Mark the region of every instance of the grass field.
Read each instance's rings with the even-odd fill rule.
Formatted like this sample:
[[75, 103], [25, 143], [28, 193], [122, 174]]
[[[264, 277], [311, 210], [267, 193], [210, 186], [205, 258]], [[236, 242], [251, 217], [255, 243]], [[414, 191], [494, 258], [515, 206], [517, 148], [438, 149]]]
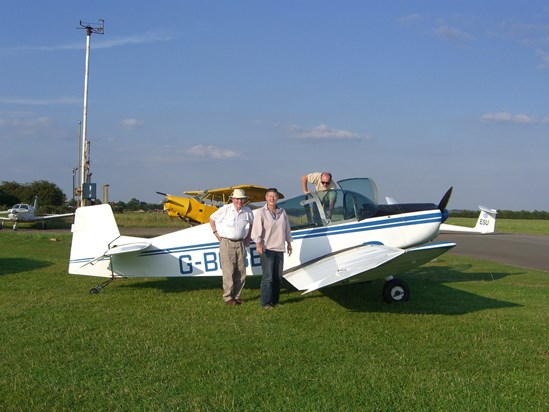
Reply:
[[[175, 230], [182, 229], [190, 225], [184, 221], [176, 218], [169, 218], [165, 213], [145, 213], [130, 212], [126, 213], [118, 213], [115, 215], [117, 223], [120, 228], [169, 228]], [[549, 220], [532, 220], [510, 219], [498, 219], [496, 223], [496, 231], [506, 233], [540, 234], [549, 235]], [[67, 219], [53, 220], [47, 221], [47, 228], [56, 229], [67, 229], [71, 227], [72, 218]], [[463, 226], [474, 227], [477, 218], [449, 218], [446, 223]], [[27, 229], [29, 228], [38, 229], [42, 228], [42, 222], [36, 222], [32, 223], [19, 223], [20, 229]], [[12, 226], [7, 222], [4, 227], [8, 229]]]
[[385, 304], [381, 297], [381, 282], [329, 289], [304, 296], [292, 290], [282, 290], [282, 307], [266, 312], [259, 307], [259, 278], [249, 278], [243, 297], [247, 302], [238, 308], [222, 305], [220, 279], [141, 279], [116, 281], [97, 295], [88, 294], [89, 289], [99, 283], [99, 279], [67, 275], [70, 235], [30, 234], [0, 231], [0, 409], [4, 411], [37, 410], [113, 411], [118, 410], [252, 411], [269, 410], [294, 411], [549, 411], [549, 274], [463, 258], [447, 254], [404, 277], [413, 289], [410, 301], [403, 305]]

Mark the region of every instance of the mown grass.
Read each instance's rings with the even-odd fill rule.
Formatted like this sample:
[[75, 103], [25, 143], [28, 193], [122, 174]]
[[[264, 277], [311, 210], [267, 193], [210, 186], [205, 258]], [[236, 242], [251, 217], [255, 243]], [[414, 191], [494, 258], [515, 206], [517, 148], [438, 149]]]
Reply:
[[[128, 228], [168, 228], [176, 230], [189, 227], [189, 223], [177, 218], [171, 218], [164, 213], [132, 212], [127, 212], [123, 213], [116, 213], [115, 216], [117, 223], [121, 229]], [[496, 222], [496, 231], [502, 233], [511, 233], [534, 234], [549, 235], [549, 220], [504, 219], [498, 219]], [[46, 221], [46, 227], [50, 229], [70, 229], [72, 222], [72, 218], [57, 219]], [[477, 218], [464, 218], [450, 217], [446, 223], [463, 226], [474, 227]], [[19, 228], [24, 229], [42, 229], [42, 222], [25, 223], [23, 222], [18, 224]], [[8, 229], [12, 228], [10, 222], [6, 222], [3, 228]]]
[[4, 232], [0, 233], [0, 408], [7, 411], [34, 410], [183, 410], [195, 411], [272, 410], [342, 411], [477, 410], [486, 411], [547, 410], [549, 367], [549, 278], [546, 273], [493, 264], [448, 254], [404, 277], [412, 287], [412, 299], [404, 305], [387, 305], [381, 298], [381, 282], [328, 289], [308, 295], [285, 289], [282, 294], [283, 306], [267, 312], [259, 307], [259, 278], [249, 278], [243, 297], [248, 301], [238, 308], [222, 305], [220, 279], [140, 279], [116, 281], [97, 295], [88, 295], [88, 290], [99, 282], [94, 278], [67, 275], [70, 236]]
[[[188, 227], [188, 223], [178, 218], [172, 218], [164, 213], [154, 213], [129, 212], [125, 213], [116, 213], [115, 218], [120, 228], [132, 227], [130, 228], [172, 228], [176, 230]], [[69, 216], [68, 218], [53, 219], [45, 222], [46, 229], [70, 229], [74, 218]], [[35, 222], [18, 222], [18, 228], [23, 229], [42, 229], [43, 225], [39, 220]], [[5, 222], [4, 229], [11, 229], [13, 223], [9, 222]]]

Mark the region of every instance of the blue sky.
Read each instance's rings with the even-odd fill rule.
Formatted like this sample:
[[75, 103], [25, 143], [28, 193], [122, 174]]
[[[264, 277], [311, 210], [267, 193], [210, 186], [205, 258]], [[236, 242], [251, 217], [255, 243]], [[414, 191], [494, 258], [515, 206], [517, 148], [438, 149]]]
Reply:
[[52, 181], [71, 198], [72, 172], [78, 161], [78, 122], [82, 120], [86, 34], [78, 29], [80, 20], [93, 23], [105, 19], [105, 35], [92, 34], [91, 43], [87, 135], [91, 143], [91, 170], [100, 195], [103, 184], [110, 184], [110, 200], [160, 202], [156, 191], [171, 193], [249, 183], [277, 188], [288, 196], [300, 194], [300, 177], [307, 172], [331, 170], [335, 178], [372, 177], [377, 183], [381, 199], [388, 195], [402, 202], [438, 202], [448, 187], [455, 186], [449, 207], [475, 209], [479, 204], [496, 209], [549, 210], [549, 184], [549, 5], [542, 1], [285, 1], [82, 1], [16, 2], [3, 0], [0, 45], [0, 180], [24, 183], [39, 180]]

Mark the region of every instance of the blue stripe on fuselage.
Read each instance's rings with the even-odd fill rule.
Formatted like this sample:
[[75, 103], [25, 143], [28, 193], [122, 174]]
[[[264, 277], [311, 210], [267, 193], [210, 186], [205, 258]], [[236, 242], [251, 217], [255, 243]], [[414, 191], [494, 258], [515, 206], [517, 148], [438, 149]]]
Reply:
[[[396, 217], [375, 221], [367, 220], [351, 224], [325, 227], [312, 229], [305, 229], [292, 232], [292, 236], [293, 240], [318, 237], [337, 235], [400, 227], [430, 223], [441, 223], [441, 213], [437, 211], [436, 213], [432, 213], [412, 216]], [[189, 245], [141, 252], [139, 256], [150, 256], [174, 253], [189, 252], [212, 249], [218, 247], [219, 242], [209, 242], [211, 243]]]

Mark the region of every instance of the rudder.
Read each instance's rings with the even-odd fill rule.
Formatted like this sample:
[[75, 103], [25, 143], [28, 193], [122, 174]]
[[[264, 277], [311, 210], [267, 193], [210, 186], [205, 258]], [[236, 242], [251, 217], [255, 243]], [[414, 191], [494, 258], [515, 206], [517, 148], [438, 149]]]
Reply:
[[72, 238], [69, 267], [69, 274], [74, 274], [95, 276], [110, 277], [111, 273], [109, 269], [109, 257], [102, 258], [109, 247], [109, 243], [120, 237], [120, 233], [110, 205], [106, 204], [101, 205], [81, 207], [76, 210], [74, 222], [72, 226]]

